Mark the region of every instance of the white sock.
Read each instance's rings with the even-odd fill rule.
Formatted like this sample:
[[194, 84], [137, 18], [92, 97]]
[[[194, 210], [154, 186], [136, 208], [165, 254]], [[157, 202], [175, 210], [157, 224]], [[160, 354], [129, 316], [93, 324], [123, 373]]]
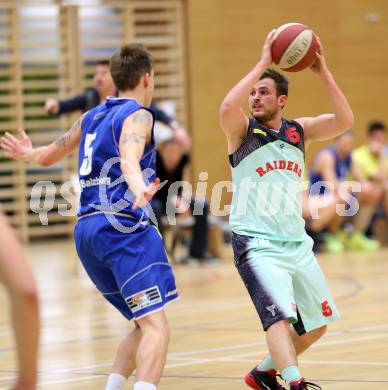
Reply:
[[157, 387], [153, 384], [147, 382], [141, 381], [139, 381], [134, 384], [134, 389], [132, 390], [157, 390]]
[[113, 373], [109, 375], [105, 390], [123, 390], [125, 385], [127, 381], [127, 378], [120, 374], [116, 373]]

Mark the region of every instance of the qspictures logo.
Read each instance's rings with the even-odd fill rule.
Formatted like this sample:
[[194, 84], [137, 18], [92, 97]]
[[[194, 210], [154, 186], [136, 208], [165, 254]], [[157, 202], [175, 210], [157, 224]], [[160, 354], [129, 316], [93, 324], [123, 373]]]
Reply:
[[[209, 176], [208, 172], [200, 172], [194, 185], [185, 181], [169, 182], [165, 181], [159, 185], [159, 189], [166, 184], [168, 194], [165, 206], [168, 225], [177, 225], [177, 217], [190, 210], [193, 216], [204, 215], [205, 205], [210, 214], [215, 217], [223, 218], [232, 214], [243, 217], [252, 214], [252, 204], [256, 216], [271, 216], [279, 212], [285, 215], [293, 215], [297, 212], [302, 201], [302, 194], [305, 187], [302, 179], [287, 181], [282, 180], [265, 182], [259, 179], [271, 171], [282, 170], [287, 171], [298, 177], [303, 177], [303, 170], [296, 162], [284, 160], [275, 160], [266, 162], [253, 171], [253, 175], [245, 177], [238, 185], [229, 180], [217, 181], [211, 188], [208, 184]], [[95, 212], [104, 213], [111, 224], [117, 230], [124, 233], [130, 233], [149, 221], [157, 225], [157, 221], [151, 204], [152, 200], [146, 203], [138, 213], [142, 215], [132, 226], [125, 226], [115, 217], [130, 208], [135, 199], [127, 184], [131, 179], [123, 175], [113, 180], [110, 173], [113, 164], [122, 164], [121, 159], [107, 159], [98, 177], [90, 178], [79, 181], [77, 176], [71, 181], [64, 182], [60, 187], [51, 181], [38, 181], [32, 188], [30, 198], [30, 210], [38, 215], [42, 225], [48, 225], [50, 213], [54, 211], [63, 216], [74, 217], [79, 209], [80, 201], [80, 195], [85, 191], [92, 191], [96, 193], [92, 204], [87, 205]], [[336, 215], [350, 217], [355, 215], [359, 208], [359, 203], [355, 193], [361, 192], [361, 183], [354, 181], [342, 182], [337, 190], [331, 182], [322, 181], [313, 184], [308, 191], [308, 199], [324, 192], [324, 196], [320, 197], [319, 202], [309, 202], [308, 206], [312, 219], [319, 219], [319, 210], [329, 205], [337, 194], [344, 201], [336, 204]], [[140, 173], [145, 182], [150, 182], [155, 175], [153, 169], [148, 168]], [[227, 193], [233, 193], [234, 204], [239, 206], [234, 208], [223, 200]], [[114, 196], [118, 187], [126, 189], [125, 194]]]

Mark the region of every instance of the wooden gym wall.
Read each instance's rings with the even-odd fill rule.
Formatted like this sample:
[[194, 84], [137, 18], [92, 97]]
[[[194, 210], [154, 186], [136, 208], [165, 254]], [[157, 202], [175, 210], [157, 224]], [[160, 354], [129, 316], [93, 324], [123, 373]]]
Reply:
[[[184, 0], [129, 0], [100, 2], [101, 6], [67, 6], [63, 4], [82, 4], [82, 1], [31, 1], [0, 1], [0, 132], [14, 131], [19, 127], [25, 127], [35, 146], [49, 143], [65, 131], [79, 114], [59, 118], [46, 116], [43, 109], [45, 98], [66, 98], [91, 87], [95, 61], [109, 57], [121, 44], [132, 42], [142, 43], [151, 50], [156, 62], [156, 100], [173, 99], [176, 104], [178, 119], [186, 123], [184, 32]], [[74, 219], [58, 214], [58, 204], [67, 204], [60, 194], [61, 185], [76, 169], [75, 157], [70, 158], [50, 168], [43, 169], [11, 161], [0, 154], [0, 207], [6, 212], [24, 240], [35, 237], [72, 234]], [[39, 180], [54, 182], [54, 187], [47, 187], [48, 200], [45, 205], [38, 197], [32, 200], [36, 208], [50, 208], [50, 203], [54, 202], [54, 207], [48, 214], [48, 226], [41, 225], [38, 215], [30, 210], [31, 187]]]
[[[271, 0], [188, 0], [188, 26], [190, 69], [190, 113], [192, 120], [191, 128], [194, 139], [193, 161], [195, 178], [203, 170], [209, 171], [209, 184], [231, 178], [226, 153], [226, 143], [218, 124], [218, 111], [220, 103], [227, 92], [240, 78], [246, 74], [260, 57], [263, 42], [269, 31], [286, 22], [299, 22], [309, 25], [320, 36], [324, 46], [328, 64], [339, 84], [349, 99], [356, 117], [355, 129], [358, 144], [365, 138], [365, 126], [372, 119], [381, 119], [388, 122], [386, 94], [388, 87], [388, 53], [386, 39], [388, 35], [388, 2], [384, 0], [328, 0], [324, 1], [298, 0], [275, 1]], [[318, 78], [309, 71], [288, 75], [290, 80], [290, 95], [285, 113], [287, 117], [311, 116], [330, 111], [327, 96]], [[323, 144], [315, 144], [307, 152], [308, 162]], [[231, 195], [226, 195], [224, 200], [229, 200]]]

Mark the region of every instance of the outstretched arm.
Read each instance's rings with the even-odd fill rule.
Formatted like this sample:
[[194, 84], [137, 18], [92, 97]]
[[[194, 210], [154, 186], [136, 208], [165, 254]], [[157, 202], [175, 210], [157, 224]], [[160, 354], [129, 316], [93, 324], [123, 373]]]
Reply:
[[263, 47], [262, 56], [260, 60], [250, 72], [231, 89], [222, 102], [220, 109], [220, 122], [221, 126], [224, 131], [228, 141], [229, 152], [233, 151], [239, 146], [246, 135], [247, 127], [248, 129], [248, 118], [244, 112], [243, 107], [248, 99], [250, 92], [265, 71], [272, 63], [271, 47], [275, 36], [275, 31], [274, 29], [267, 37]]
[[144, 151], [145, 145], [150, 142], [153, 122], [153, 118], [151, 113], [144, 109], [140, 109], [131, 115], [124, 121], [119, 142], [119, 148], [121, 159], [121, 168], [128, 186], [135, 196], [134, 209], [144, 206], [152, 197], [156, 191], [159, 181], [157, 180], [148, 186], [144, 181], [140, 165], [140, 160]]
[[318, 40], [320, 47], [320, 52], [316, 54], [317, 58], [311, 69], [319, 76], [324, 86], [328, 93], [331, 104], [334, 112], [330, 114], [325, 114], [315, 117], [307, 117], [296, 119], [304, 127], [305, 139], [307, 142], [329, 140], [334, 138], [352, 127], [354, 122], [354, 116], [351, 108], [345, 96], [336, 83], [333, 76], [327, 67], [321, 43], [318, 38]]
[[87, 97], [87, 92], [80, 94], [73, 97], [65, 100], [51, 99], [47, 99], [45, 102], [45, 111], [47, 114], [58, 115], [66, 113], [70, 113], [79, 110], [83, 111], [86, 110], [88, 98]]
[[19, 129], [19, 137], [16, 137], [6, 131], [5, 135], [0, 139], [0, 147], [5, 150], [6, 154], [13, 159], [41, 166], [51, 166], [71, 152], [77, 147], [80, 141], [82, 130], [81, 131], [82, 117], [80, 117], [73, 125], [70, 130], [49, 145], [37, 148], [33, 148], [31, 140], [27, 135], [23, 129]]

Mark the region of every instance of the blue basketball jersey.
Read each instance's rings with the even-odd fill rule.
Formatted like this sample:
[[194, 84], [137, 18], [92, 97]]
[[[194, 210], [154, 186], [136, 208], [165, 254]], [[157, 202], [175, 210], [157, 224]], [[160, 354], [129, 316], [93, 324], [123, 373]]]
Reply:
[[[132, 210], [134, 196], [130, 190], [123, 176], [120, 166], [119, 142], [123, 124], [126, 118], [139, 109], [146, 109], [152, 113], [151, 109], [139, 105], [135, 100], [126, 98], [115, 98], [109, 97], [107, 101], [91, 110], [82, 118], [82, 134], [79, 149], [79, 178], [81, 190], [80, 209], [78, 215], [82, 216], [95, 213], [103, 213], [124, 214], [139, 220], [148, 220], [149, 216], [146, 210], [142, 209]], [[140, 163], [144, 180], [148, 184], [155, 180], [156, 160], [154, 137], [152, 128], [152, 142], [145, 147]]]
[[[334, 157], [335, 161], [335, 171], [338, 181], [342, 182], [346, 180], [347, 176], [351, 169], [352, 162], [351, 155], [348, 156], [343, 159], [340, 158], [335, 148], [330, 146], [321, 150], [320, 153], [324, 152], [328, 152]], [[318, 173], [314, 170], [314, 160], [313, 162], [313, 166], [309, 173], [310, 186], [312, 186], [317, 183], [324, 181], [323, 177]], [[321, 186], [319, 189], [319, 194], [325, 193], [325, 187]], [[311, 194], [315, 194], [314, 190]]]

